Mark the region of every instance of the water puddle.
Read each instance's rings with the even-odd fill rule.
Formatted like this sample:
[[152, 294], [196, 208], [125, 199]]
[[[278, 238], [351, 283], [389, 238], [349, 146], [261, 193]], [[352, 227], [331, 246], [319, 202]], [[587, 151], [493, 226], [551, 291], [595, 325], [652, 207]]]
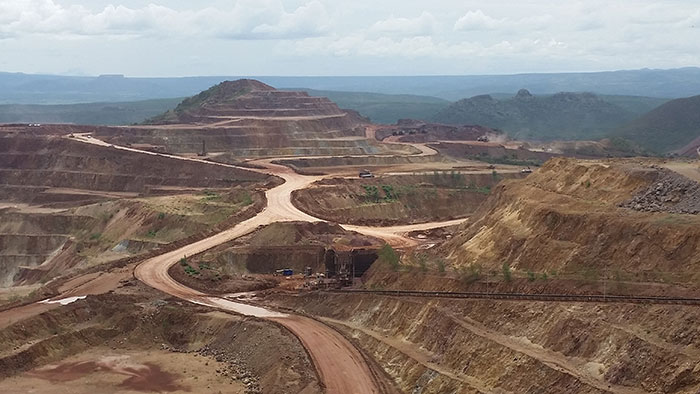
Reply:
[[215, 297], [204, 297], [199, 300], [191, 300], [191, 302], [202, 305], [219, 308], [244, 315], [265, 318], [274, 318], [287, 317], [287, 315], [285, 314], [273, 311], [260, 307], [253, 306]]
[[57, 303], [63, 306], [67, 305], [76, 301], [83, 299], [84, 299], [88, 296], [74, 296], [56, 300], [47, 299], [45, 300], [39, 301], [39, 303], [50, 304], [55, 304]]

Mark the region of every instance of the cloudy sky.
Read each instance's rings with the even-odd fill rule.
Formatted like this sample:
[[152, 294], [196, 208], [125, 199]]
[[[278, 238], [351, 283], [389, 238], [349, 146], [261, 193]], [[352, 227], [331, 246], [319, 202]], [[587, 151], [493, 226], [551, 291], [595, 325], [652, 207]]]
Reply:
[[554, 1], [532, 0], [509, 1], [431, 0], [198, 0], [154, 0], [150, 2], [126, 0], [0, 0], [0, 71], [86, 75], [117, 73], [135, 76], [233, 75], [414, 75], [437, 74], [490, 74], [561, 71], [583, 71], [700, 66], [700, 0], [580, 0]]

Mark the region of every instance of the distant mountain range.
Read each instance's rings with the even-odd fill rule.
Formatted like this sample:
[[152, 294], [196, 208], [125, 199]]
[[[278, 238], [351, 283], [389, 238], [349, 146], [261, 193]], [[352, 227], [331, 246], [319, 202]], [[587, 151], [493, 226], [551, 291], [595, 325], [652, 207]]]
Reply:
[[0, 123], [67, 123], [97, 125], [123, 125], [141, 123], [146, 119], [174, 108], [182, 99], [178, 98], [168, 98], [126, 102], [111, 102], [72, 104], [49, 105], [19, 104], [12, 104], [0, 105]]
[[452, 124], [475, 124], [503, 130], [513, 138], [528, 140], [566, 140], [597, 139], [606, 136], [608, 132], [633, 119], [648, 109], [638, 102], [634, 105], [630, 104], [633, 98], [629, 97], [625, 100], [627, 108], [611, 103], [592, 93], [581, 93], [561, 92], [553, 95], [535, 96], [525, 89], [521, 89], [514, 97], [499, 101], [488, 95], [481, 95], [458, 101], [434, 115], [431, 120], [438, 122]]
[[674, 100], [668, 102], [632, 121], [614, 130], [611, 135], [619, 136], [637, 143], [652, 152], [661, 153], [683, 148], [692, 141], [700, 139], [700, 95]]
[[[687, 68], [664, 70], [636, 70], [584, 73], [557, 73], [465, 76], [427, 76], [289, 77], [262, 76], [255, 79], [278, 88], [302, 88], [306, 89], [432, 96], [449, 100], [455, 100], [489, 92], [515, 92], [522, 87], [526, 87], [534, 94], [552, 94], [562, 91], [586, 91], [598, 94], [677, 98], [691, 96], [700, 93], [700, 68]], [[95, 77], [82, 77], [12, 73], [0, 73], [0, 103], [15, 104], [60, 104], [117, 101], [127, 101], [190, 96], [226, 80], [234, 80], [241, 76], [222, 76], [167, 78], [134, 78], [117, 75], [106, 75]]]
[[[408, 118], [456, 124], [474, 124], [501, 129], [514, 138], [532, 140], [592, 140], [610, 137], [619, 137], [635, 143], [651, 152], [662, 153], [681, 149], [693, 156], [700, 141], [700, 67], [672, 70], [643, 70], [600, 73], [562, 74], [532, 74], [493, 76], [358, 77], [262, 77], [263, 81], [291, 90], [302, 90], [315, 97], [328, 97], [342, 108], [354, 110], [378, 123], [394, 123], [399, 119]], [[225, 77], [156, 78], [128, 78], [117, 75], [94, 77], [73, 77], [0, 73], [0, 117], [0, 123], [68, 123], [113, 125], [137, 123], [175, 108], [181, 97], [191, 95], [219, 83]], [[529, 87], [514, 96], [510, 93], [483, 94], [454, 102], [433, 96], [451, 97], [462, 92], [514, 92], [522, 86]], [[594, 93], [568, 93], [555, 90], [560, 87]], [[1, 103], [87, 103], [42, 105], [32, 104], [1, 104]], [[684, 95], [692, 97], [669, 100]], [[153, 97], [173, 97], [160, 100]], [[317, 89], [346, 89], [341, 91]]]

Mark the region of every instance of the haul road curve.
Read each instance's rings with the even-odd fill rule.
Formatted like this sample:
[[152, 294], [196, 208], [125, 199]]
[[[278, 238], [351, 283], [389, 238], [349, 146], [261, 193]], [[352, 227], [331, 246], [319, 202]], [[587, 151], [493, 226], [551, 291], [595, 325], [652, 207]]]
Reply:
[[[289, 314], [282, 314], [262, 308], [233, 302], [209, 295], [180, 284], [169, 276], [168, 269], [184, 256], [191, 256], [254, 231], [258, 227], [281, 221], [302, 221], [313, 222], [322, 220], [297, 209], [291, 202], [291, 193], [324, 177], [299, 175], [288, 167], [272, 163], [272, 159], [256, 160], [254, 164], [260, 165], [264, 169], [246, 168], [192, 158], [150, 152], [109, 144], [86, 135], [77, 135], [72, 137], [83, 142], [148, 154], [157, 155], [178, 159], [195, 161], [275, 175], [284, 179], [284, 183], [266, 191], [267, 205], [259, 214], [229, 229], [170, 252], [143, 261], [134, 270], [135, 277], [150, 286], [166, 293], [191, 302], [243, 314], [272, 320], [284, 326], [297, 336], [309, 353], [327, 393], [380, 393], [382, 385], [378, 383], [361, 354], [347, 339], [331, 328], [310, 318]], [[412, 246], [416, 242], [402, 235], [407, 232], [457, 224], [464, 220], [441, 222], [383, 228], [342, 225], [347, 229], [382, 238], [396, 246]]]

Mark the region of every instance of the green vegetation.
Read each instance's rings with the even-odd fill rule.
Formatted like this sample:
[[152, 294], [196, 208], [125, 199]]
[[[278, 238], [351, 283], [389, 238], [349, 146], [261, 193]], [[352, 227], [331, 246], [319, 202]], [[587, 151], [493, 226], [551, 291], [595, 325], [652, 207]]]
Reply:
[[244, 191], [240, 193], [238, 197], [243, 205], [243, 206], [247, 206], [253, 204], [253, 202], [251, 194], [247, 191]]
[[385, 197], [384, 199], [387, 201], [395, 200], [398, 198], [397, 194], [393, 191], [393, 186], [389, 185], [381, 185], [382, 190], [384, 191]]
[[445, 272], [446, 264], [444, 259], [440, 258], [439, 257], [436, 261], [436, 263], [437, 269], [439, 273], [444, 274]]
[[384, 246], [379, 250], [378, 255], [378, 259], [381, 263], [388, 264], [394, 271], [398, 271], [400, 264], [400, 257], [396, 251], [388, 244], [384, 244]]
[[673, 100], [616, 129], [611, 134], [628, 140], [638, 144], [651, 152], [662, 153], [681, 148], [692, 141], [700, 135], [700, 95], [691, 97]]
[[199, 275], [200, 273], [200, 272], [189, 265], [186, 265], [184, 268], [185, 272], [189, 275]]
[[[179, 260], [179, 264], [183, 267], [184, 270], [188, 275], [195, 276], [200, 274], [200, 272], [191, 266], [190, 266], [185, 257], [184, 257]], [[201, 263], [200, 265], [200, 270], [201, 268]]]
[[208, 190], [205, 190], [204, 193], [205, 197], [204, 199], [205, 201], [209, 201], [220, 200], [221, 199], [221, 195], [220, 195], [216, 192]]
[[326, 97], [335, 102], [341, 108], [354, 110], [376, 123], [391, 124], [395, 123], [400, 119], [410, 118], [427, 120], [450, 105], [449, 101], [435, 97], [414, 95], [400, 95], [360, 92], [326, 91], [303, 89], [313, 96]]
[[599, 95], [603, 100], [616, 105], [632, 113], [639, 114], [643, 114], [652, 110], [664, 104], [670, 100], [665, 98], [638, 96], [610, 95]]
[[[511, 99], [497, 100], [487, 94], [457, 101], [434, 116], [432, 120], [443, 123], [456, 124], [475, 124], [503, 130], [514, 138], [528, 140], [550, 140], [561, 139], [566, 140], [597, 139], [605, 137], [606, 133], [642, 114], [648, 108], [642, 104], [634, 106], [635, 98], [629, 98], [626, 102], [624, 108], [591, 93], [577, 93], [563, 92], [552, 95], [534, 96], [524, 89]], [[615, 101], [622, 102], [621, 98]]]
[[502, 266], [502, 271], [504, 279], [506, 282], [510, 282], [512, 279], [511, 269], [509, 263], [505, 262], [504, 262]]
[[480, 264], [475, 264], [475, 263], [457, 270], [458, 275], [460, 281], [466, 284], [470, 284], [476, 282], [480, 280], [482, 276], [482, 268]]
[[102, 234], [100, 233], [94, 233], [90, 235], [90, 240], [97, 240], [101, 238]]
[[535, 273], [533, 271], [529, 270], [527, 272], [527, 277], [529, 282], [535, 281], [536, 277]]
[[68, 123], [102, 125], [125, 125], [139, 123], [148, 118], [163, 112], [177, 104], [182, 99], [176, 98], [169, 99], [159, 99], [140, 101], [105, 103], [94, 103], [51, 105], [18, 105], [14, 104], [0, 105], [0, 123], [27, 123], [31, 122], [48, 123]]
[[418, 263], [419, 267], [422, 272], [427, 272], [427, 256], [423, 254], [417, 256]]
[[[364, 199], [368, 202], [374, 203], [395, 201], [399, 198], [399, 194], [395, 191], [393, 185], [382, 185], [378, 188], [377, 186], [371, 185], [364, 185], [363, 187], [365, 191]], [[385, 195], [382, 197], [380, 192], [380, 187], [383, 193]]]
[[379, 191], [377, 187], [375, 186], [369, 185], [371, 186], [362, 186], [365, 190], [365, 199], [369, 202], [371, 202], [376, 203], [380, 201]]

